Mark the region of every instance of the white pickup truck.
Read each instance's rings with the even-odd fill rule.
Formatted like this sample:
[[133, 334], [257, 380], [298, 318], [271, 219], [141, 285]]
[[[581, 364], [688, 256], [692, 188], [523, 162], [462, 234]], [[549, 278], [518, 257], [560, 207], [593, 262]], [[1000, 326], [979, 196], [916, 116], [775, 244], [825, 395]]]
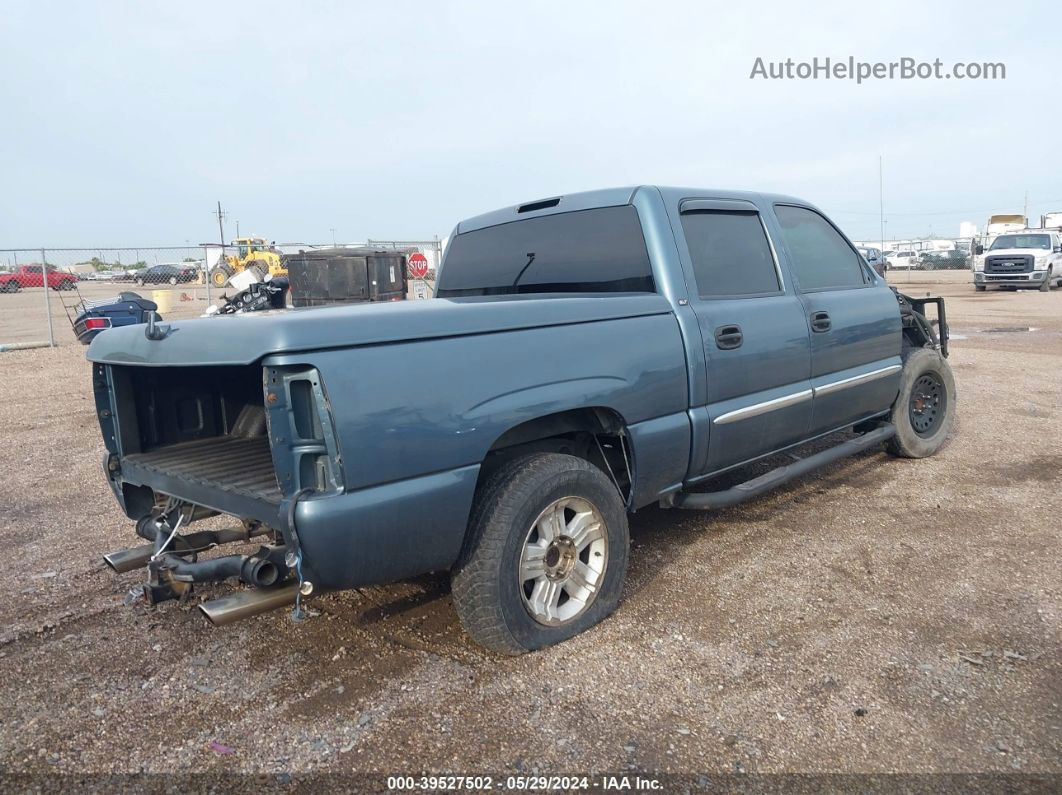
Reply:
[[990, 284], [1013, 288], [1035, 288], [1045, 292], [1055, 286], [1062, 286], [1062, 238], [1057, 231], [1043, 229], [1002, 234], [995, 238], [987, 250], [978, 245], [973, 262], [974, 287], [978, 291], [985, 291]]

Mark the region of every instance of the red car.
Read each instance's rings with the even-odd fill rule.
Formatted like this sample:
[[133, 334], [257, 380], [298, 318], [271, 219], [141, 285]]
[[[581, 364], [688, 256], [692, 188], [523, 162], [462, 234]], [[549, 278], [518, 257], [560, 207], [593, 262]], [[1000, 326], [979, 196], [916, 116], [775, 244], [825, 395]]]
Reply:
[[[17, 271], [6, 273], [0, 273], [0, 292], [17, 292], [25, 287], [41, 287], [43, 283], [42, 275], [44, 266], [37, 264], [20, 266]], [[75, 289], [78, 279], [76, 275], [56, 270], [54, 266], [47, 266], [47, 281], [50, 288], [57, 290], [70, 290]]]

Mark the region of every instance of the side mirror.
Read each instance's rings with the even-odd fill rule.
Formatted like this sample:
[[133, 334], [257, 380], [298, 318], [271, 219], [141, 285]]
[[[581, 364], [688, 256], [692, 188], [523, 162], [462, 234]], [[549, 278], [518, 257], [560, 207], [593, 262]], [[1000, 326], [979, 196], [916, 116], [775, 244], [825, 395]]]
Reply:
[[1054, 252], [1057, 253], [1062, 253], [1062, 245], [1059, 245], [1054, 247]]
[[977, 255], [982, 255], [984, 252], [984, 246], [979, 244], [975, 247], [975, 252], [973, 252]]

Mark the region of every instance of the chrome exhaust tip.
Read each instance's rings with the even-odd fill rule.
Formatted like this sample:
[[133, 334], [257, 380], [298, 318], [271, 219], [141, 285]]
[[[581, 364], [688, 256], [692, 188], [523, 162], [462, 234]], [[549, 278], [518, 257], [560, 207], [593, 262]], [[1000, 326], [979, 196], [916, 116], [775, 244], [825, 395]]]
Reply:
[[290, 605], [295, 602], [299, 587], [298, 583], [293, 581], [281, 586], [265, 589], [253, 589], [240, 591], [221, 598], [208, 601], [199, 605], [200, 610], [214, 626], [223, 626], [253, 616]]
[[147, 566], [154, 552], [154, 544], [148, 544], [106, 554], [103, 557], [104, 562], [117, 573], [123, 573]]

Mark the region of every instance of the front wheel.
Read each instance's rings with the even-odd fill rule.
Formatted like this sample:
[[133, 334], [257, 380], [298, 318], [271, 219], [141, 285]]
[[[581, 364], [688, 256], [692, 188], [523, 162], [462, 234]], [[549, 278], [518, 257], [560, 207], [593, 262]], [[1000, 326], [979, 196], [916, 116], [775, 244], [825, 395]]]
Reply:
[[1039, 292], [1048, 292], [1051, 288], [1051, 281], [1054, 277], [1051, 269], [1049, 269], [1039, 287]]
[[943, 446], [954, 420], [956, 397], [955, 380], [948, 362], [937, 350], [921, 348], [912, 351], [905, 361], [902, 373], [899, 393], [894, 402], [890, 418], [896, 429], [896, 434], [886, 445], [892, 455], [909, 458], [923, 458], [934, 454]]
[[975, 287], [975, 291], [982, 292], [986, 291], [986, 285], [980, 284], [976, 284]]
[[231, 268], [226, 265], [219, 265], [210, 272], [209, 277], [214, 288], [224, 288], [233, 274]]
[[600, 469], [581, 458], [562, 454], [547, 453], [522, 456], [503, 465], [479, 488], [464, 549], [452, 573], [452, 590], [455, 607], [466, 631], [478, 644], [497, 652], [514, 655], [560, 643], [592, 627], [613, 612], [618, 605], [626, 573], [629, 545], [627, 518], [624, 502], [615, 486]]

